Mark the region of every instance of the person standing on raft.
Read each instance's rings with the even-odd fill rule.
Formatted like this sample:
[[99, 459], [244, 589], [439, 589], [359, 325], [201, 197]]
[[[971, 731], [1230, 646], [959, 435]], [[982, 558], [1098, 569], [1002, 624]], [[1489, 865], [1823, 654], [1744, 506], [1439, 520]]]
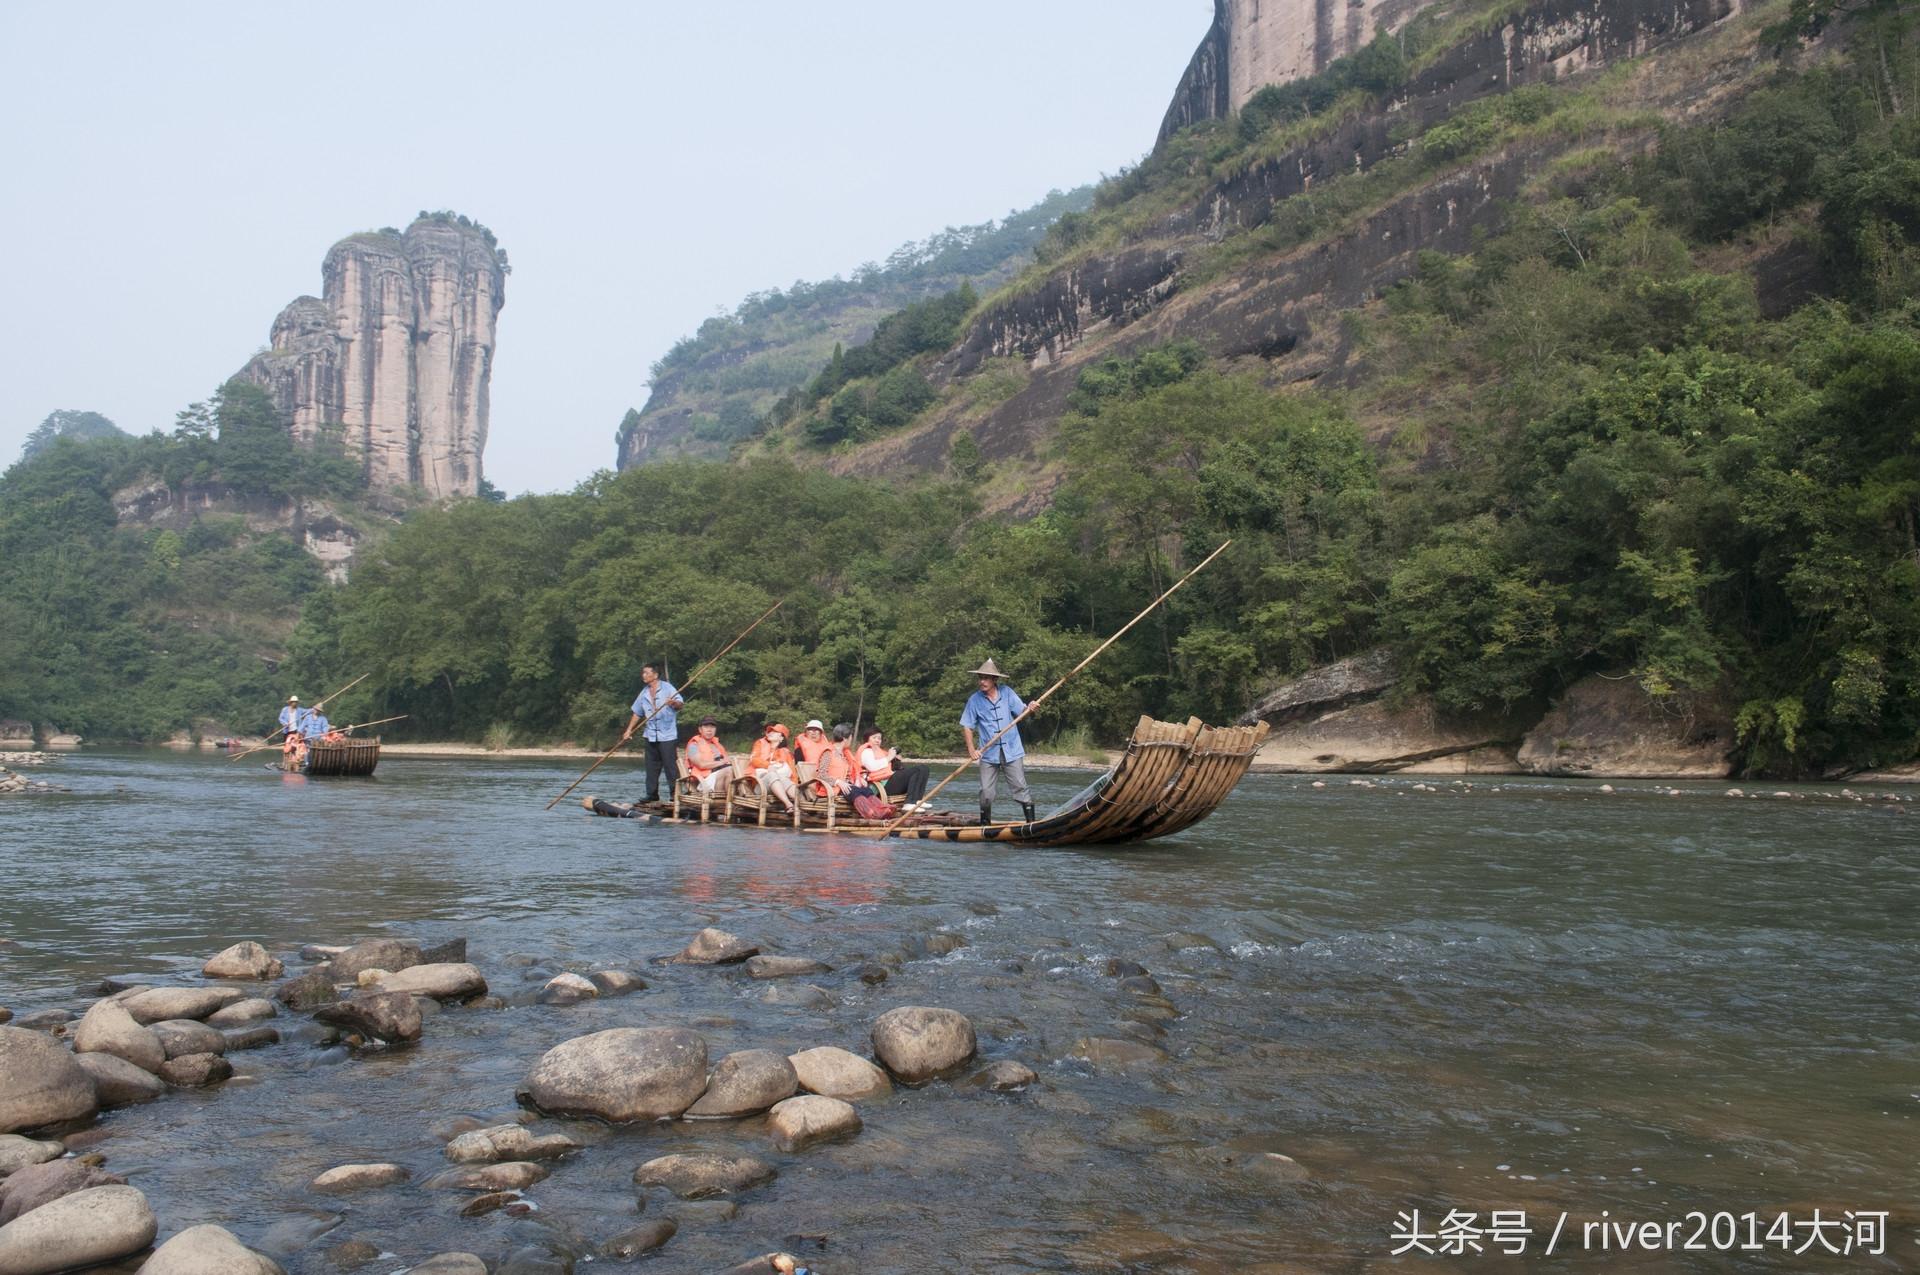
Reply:
[[632, 716], [619, 743], [624, 745], [645, 720], [647, 802], [660, 801], [660, 778], [664, 770], [669, 792], [678, 784], [678, 767], [675, 752], [678, 741], [677, 709], [685, 705], [675, 687], [662, 679], [655, 665], [647, 664], [642, 667], [643, 688], [631, 706]]
[[[1024, 747], [1017, 728], [1008, 729], [1027, 707], [1014, 688], [1000, 685], [1002, 674], [991, 658], [973, 672], [979, 679], [979, 688], [967, 700], [960, 721], [969, 758], [980, 763], [980, 822], [982, 826], [992, 823], [991, 811], [999, 781], [1004, 777], [1028, 824], [1036, 821], [1031, 792], [1024, 771]], [[993, 742], [1003, 729], [1006, 735]]]
[[299, 696], [291, 694], [279, 714], [278, 719], [280, 729], [290, 735], [301, 734], [305, 712], [300, 706]]

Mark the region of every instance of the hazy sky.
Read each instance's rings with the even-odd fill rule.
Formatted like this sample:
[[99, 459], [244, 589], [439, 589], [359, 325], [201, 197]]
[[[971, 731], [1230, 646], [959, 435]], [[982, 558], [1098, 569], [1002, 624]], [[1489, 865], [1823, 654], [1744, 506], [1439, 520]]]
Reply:
[[246, 363], [287, 301], [321, 289], [320, 262], [332, 242], [353, 231], [407, 223], [419, 209], [455, 208], [491, 226], [512, 262], [495, 363], [486, 475], [509, 492], [561, 490], [614, 461], [613, 433], [625, 408], [644, 403], [648, 364], [704, 319], [756, 289], [836, 275], [943, 227], [987, 220], [1140, 158], [1212, 13], [1212, 0], [975, 0], [947, 5], [851, 0], [824, 3], [438, 4], [6, 3], [0, 6], [0, 233], [10, 252], [0, 296], [0, 467], [12, 462], [26, 433], [54, 408], [98, 410], [136, 434], [163, 425]]

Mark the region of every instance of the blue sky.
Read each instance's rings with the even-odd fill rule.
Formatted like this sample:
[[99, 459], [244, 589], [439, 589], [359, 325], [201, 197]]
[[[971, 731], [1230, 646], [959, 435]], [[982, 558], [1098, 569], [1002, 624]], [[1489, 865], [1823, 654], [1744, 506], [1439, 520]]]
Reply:
[[15, 1], [0, 10], [0, 238], [12, 248], [0, 312], [0, 465], [12, 462], [26, 433], [54, 408], [96, 409], [134, 433], [171, 424], [174, 411], [209, 392], [265, 344], [274, 314], [296, 295], [319, 292], [321, 257], [345, 233], [407, 222], [419, 208], [456, 208], [493, 227], [513, 263], [496, 356], [487, 476], [510, 492], [563, 490], [613, 460], [612, 434], [625, 408], [643, 403], [648, 364], [704, 319], [756, 289], [840, 274], [943, 227], [985, 220], [1138, 159], [1149, 146], [1180, 73], [1212, 16], [1212, 0], [978, 0], [947, 6], [868, 2], [529, 6], [498, 4], [59, 4]]

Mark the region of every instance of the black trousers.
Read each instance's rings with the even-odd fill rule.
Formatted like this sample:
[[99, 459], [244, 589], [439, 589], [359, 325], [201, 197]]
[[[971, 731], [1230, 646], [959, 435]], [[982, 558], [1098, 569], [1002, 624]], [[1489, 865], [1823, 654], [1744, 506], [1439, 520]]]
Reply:
[[664, 770], [669, 793], [677, 787], [678, 773], [676, 750], [677, 740], [647, 740], [646, 745], [646, 801], [656, 801], [660, 799], [660, 778]]
[[908, 800], [917, 802], [923, 799], [926, 789], [929, 775], [927, 766], [923, 764], [897, 766], [884, 785], [887, 794], [893, 796], [904, 795]]

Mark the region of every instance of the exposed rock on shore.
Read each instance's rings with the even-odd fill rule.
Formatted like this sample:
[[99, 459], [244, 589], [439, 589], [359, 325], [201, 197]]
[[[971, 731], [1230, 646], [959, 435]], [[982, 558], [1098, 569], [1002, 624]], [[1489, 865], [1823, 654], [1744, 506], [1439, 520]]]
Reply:
[[209, 1224], [192, 1227], [177, 1234], [158, 1247], [139, 1270], [138, 1275], [284, 1275], [283, 1268], [271, 1259], [247, 1248], [233, 1235], [221, 1227]]
[[110, 1185], [83, 1190], [49, 1202], [0, 1227], [0, 1275], [39, 1275], [97, 1264], [136, 1253], [150, 1244], [157, 1232], [157, 1221], [141, 1191], [126, 1185]]
[[93, 1114], [98, 1105], [93, 1082], [71, 1053], [50, 1037], [22, 1027], [0, 1026], [0, 1133], [33, 1129]]
[[1561, 776], [1588, 775], [1616, 778], [1723, 778], [1731, 774], [1730, 754], [1736, 741], [1731, 714], [1718, 706], [1698, 705], [1688, 714], [1665, 712], [1632, 681], [1592, 676], [1575, 683], [1537, 726], [1528, 733], [1518, 755], [1519, 764], [1530, 773]]

